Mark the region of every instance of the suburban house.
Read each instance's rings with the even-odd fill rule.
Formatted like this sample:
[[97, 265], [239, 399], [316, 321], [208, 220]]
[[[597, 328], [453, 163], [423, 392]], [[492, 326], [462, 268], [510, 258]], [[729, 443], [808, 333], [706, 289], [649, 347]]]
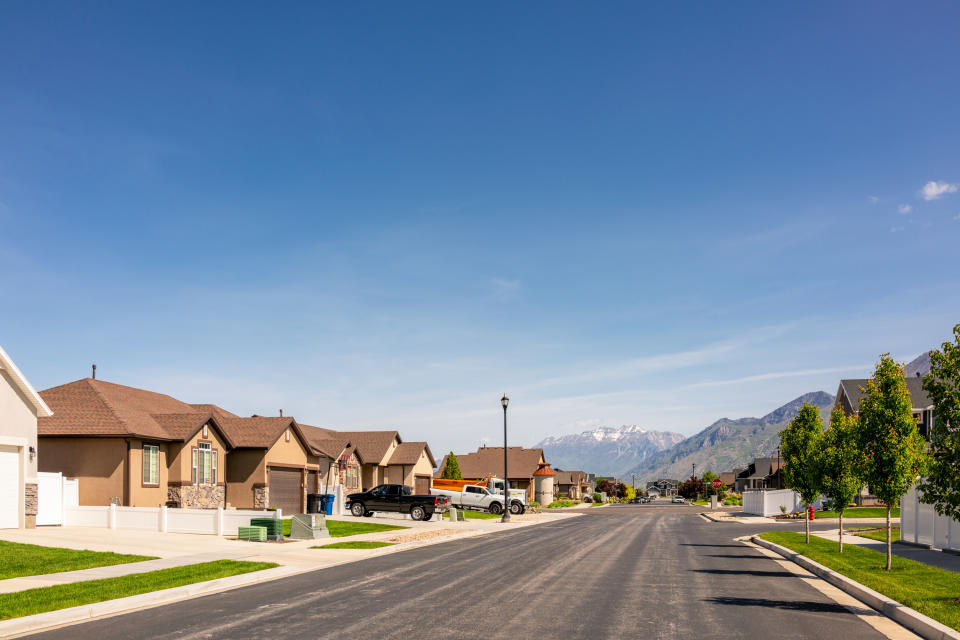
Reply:
[[234, 507], [243, 508], [279, 507], [287, 512], [302, 512], [310, 483], [317, 484], [321, 467], [328, 469], [327, 454], [309, 444], [294, 419], [256, 416], [244, 419], [214, 405], [186, 404], [167, 395], [87, 378], [39, 392], [55, 414], [38, 419], [38, 469], [56, 472], [78, 479], [80, 505], [167, 506], [198, 508]]
[[677, 495], [679, 485], [679, 481], [674, 479], [658, 479], [658, 480], [645, 483], [648, 495], [663, 496], [672, 496]]
[[38, 470], [37, 459], [37, 423], [39, 418], [45, 418], [52, 415], [50, 408], [37, 393], [4, 350], [0, 347], [0, 529], [34, 527], [36, 522], [38, 493], [36, 478]]
[[[533, 499], [535, 487], [534, 482], [534, 474], [545, 460], [541, 448], [508, 447], [508, 479], [512, 489], [526, 490], [528, 499]], [[484, 447], [473, 453], [456, 455], [463, 479], [481, 480], [491, 476], [504, 477], [504, 447]], [[445, 455], [438, 467], [441, 471], [447, 462]]]
[[747, 489], [753, 489], [778, 488], [780, 462], [774, 457], [755, 458], [747, 467], [734, 469], [735, 479], [733, 485], [735, 491], [739, 493]]
[[733, 490], [735, 485], [736, 475], [734, 472], [730, 471], [731, 472], [723, 472], [717, 475], [718, 477], [728, 490]]
[[588, 480], [588, 474], [582, 471], [564, 471], [556, 468], [555, 472], [554, 485], [557, 496], [562, 496], [577, 500], [581, 500], [584, 496], [592, 494], [590, 490], [590, 484]]
[[[905, 377], [906, 385], [911, 398], [913, 416], [917, 423], [918, 430], [924, 437], [928, 437], [934, 422], [934, 409], [932, 401], [922, 386], [923, 379], [919, 376]], [[860, 403], [864, 395], [869, 379], [842, 379], [836, 395], [836, 402], [847, 415], [858, 415]]]

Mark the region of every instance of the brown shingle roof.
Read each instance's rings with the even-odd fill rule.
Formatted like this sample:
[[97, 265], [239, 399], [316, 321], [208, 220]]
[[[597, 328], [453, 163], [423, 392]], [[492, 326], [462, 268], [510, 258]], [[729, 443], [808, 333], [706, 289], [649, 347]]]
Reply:
[[582, 471], [565, 471], [557, 469], [556, 471], [555, 484], [572, 484], [587, 483], [587, 474]]
[[398, 445], [387, 464], [392, 465], [413, 465], [417, 463], [424, 452], [425, 451], [432, 466], [436, 467], [436, 462], [428, 445], [426, 442], [405, 442]]
[[184, 419], [164, 421], [172, 423], [177, 422], [177, 435], [173, 435], [156, 419], [158, 415], [173, 415], [197, 414], [193, 407], [166, 395], [87, 378], [39, 392], [41, 396], [54, 411], [54, 416], [38, 418], [38, 435], [95, 436], [134, 436], [162, 440], [179, 440]]
[[398, 431], [394, 430], [384, 431], [343, 431], [335, 432], [340, 436], [347, 438], [363, 459], [365, 463], [380, 464], [387, 464], [385, 458], [391, 444], [395, 439], [401, 442]]
[[302, 424], [299, 424], [301, 430], [309, 444], [317, 451], [329, 458], [336, 460], [340, 458], [344, 453], [347, 458], [352, 450], [350, 439], [337, 432], [329, 429]]
[[[503, 457], [504, 451], [503, 447], [481, 447], [474, 453], [456, 455], [462, 475], [464, 479], [483, 479], [490, 475], [502, 477], [503, 473]], [[528, 449], [521, 447], [508, 447], [508, 479], [531, 479], [543, 457], [543, 452], [541, 448]], [[440, 463], [438, 474], [445, 467], [447, 455]]]

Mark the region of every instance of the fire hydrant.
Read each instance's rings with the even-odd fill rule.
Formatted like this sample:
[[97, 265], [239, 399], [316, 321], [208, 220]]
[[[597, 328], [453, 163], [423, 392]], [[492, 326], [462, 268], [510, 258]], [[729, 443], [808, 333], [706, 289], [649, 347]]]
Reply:
[[814, 521], [814, 515], [815, 511], [813, 506], [811, 505], [812, 506], [808, 506], [808, 519], [812, 521], [813, 519]]

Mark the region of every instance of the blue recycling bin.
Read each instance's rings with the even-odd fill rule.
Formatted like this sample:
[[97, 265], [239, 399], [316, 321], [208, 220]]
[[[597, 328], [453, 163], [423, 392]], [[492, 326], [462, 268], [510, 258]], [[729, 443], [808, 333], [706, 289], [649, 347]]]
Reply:
[[335, 498], [335, 494], [321, 494], [320, 499], [322, 512], [326, 515], [332, 515], [332, 511], [333, 505]]

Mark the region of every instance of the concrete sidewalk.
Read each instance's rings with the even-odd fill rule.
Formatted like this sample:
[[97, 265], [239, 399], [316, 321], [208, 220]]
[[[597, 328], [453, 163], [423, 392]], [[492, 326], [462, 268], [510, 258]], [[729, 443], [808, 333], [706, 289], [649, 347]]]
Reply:
[[[0, 581], [0, 593], [8, 593], [46, 586], [121, 576], [223, 559], [273, 563], [307, 570], [318, 569], [375, 556], [441, 542], [460, 537], [493, 533], [576, 516], [576, 514], [549, 514], [513, 515], [511, 523], [505, 525], [498, 520], [468, 520], [464, 522], [404, 520], [398, 517], [364, 518], [359, 520], [350, 516], [331, 517], [327, 519], [403, 526], [409, 528], [317, 540], [294, 540], [260, 543], [210, 535], [167, 533], [80, 527], [43, 527], [34, 529], [0, 531], [1, 540], [35, 545], [159, 557], [155, 560], [114, 565], [61, 573], [18, 577]], [[369, 550], [335, 549], [310, 549], [340, 541], [373, 541], [390, 542], [392, 546]]]
[[[893, 542], [892, 551], [894, 555], [924, 564], [953, 572], [960, 573], [960, 555], [904, 544]], [[851, 544], [875, 550], [880, 553], [886, 555], [886, 543], [859, 536], [850, 531], [845, 529], [843, 539], [845, 545]], [[838, 543], [839, 535], [839, 529], [811, 532], [811, 534]]]

